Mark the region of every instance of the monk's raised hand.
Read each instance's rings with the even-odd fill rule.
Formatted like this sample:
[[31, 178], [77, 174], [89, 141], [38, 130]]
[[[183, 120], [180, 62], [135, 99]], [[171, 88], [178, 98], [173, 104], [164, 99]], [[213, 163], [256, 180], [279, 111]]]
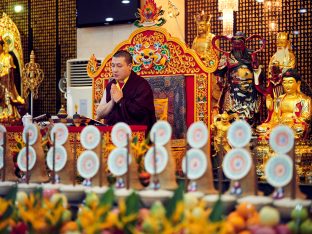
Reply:
[[112, 84], [111, 89], [111, 93], [113, 93], [117, 90], [119, 89], [117, 88], [116, 84]]
[[117, 103], [122, 99], [123, 95], [122, 91], [120, 90], [116, 87], [117, 88], [113, 91], [112, 96], [112, 97], [114, 101], [115, 102]]

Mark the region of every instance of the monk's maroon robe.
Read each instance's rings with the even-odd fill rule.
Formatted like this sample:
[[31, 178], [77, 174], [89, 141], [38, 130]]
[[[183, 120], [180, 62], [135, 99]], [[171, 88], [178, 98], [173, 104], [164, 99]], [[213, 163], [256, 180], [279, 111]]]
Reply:
[[[123, 94], [123, 98], [117, 103], [116, 103], [111, 111], [106, 117], [107, 124], [112, 125], [119, 122], [124, 122], [130, 125], [146, 125], [149, 130], [156, 121], [155, 112], [152, 89], [147, 81], [132, 71], [128, 80], [124, 86], [122, 90]], [[116, 84], [116, 79], [110, 81], [106, 87], [106, 102], [108, 103], [111, 99], [110, 91], [112, 83]]]

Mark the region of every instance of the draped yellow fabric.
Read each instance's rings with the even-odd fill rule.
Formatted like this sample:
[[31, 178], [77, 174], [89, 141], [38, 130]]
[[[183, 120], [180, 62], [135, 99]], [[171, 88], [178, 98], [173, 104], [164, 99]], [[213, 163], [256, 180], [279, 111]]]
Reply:
[[154, 103], [155, 109], [156, 119], [159, 120], [167, 120], [168, 118], [168, 98], [163, 98], [161, 99], [154, 99]]

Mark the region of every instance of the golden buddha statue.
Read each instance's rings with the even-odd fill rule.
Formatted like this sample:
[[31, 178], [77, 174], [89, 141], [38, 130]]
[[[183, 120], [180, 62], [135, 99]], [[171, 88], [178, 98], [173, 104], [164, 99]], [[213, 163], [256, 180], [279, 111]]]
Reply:
[[[291, 44], [289, 39], [288, 38], [288, 33], [286, 32], [279, 32], [277, 35], [277, 40], [276, 45], [277, 43], [277, 49], [276, 53], [272, 56], [269, 63], [268, 74], [268, 79], [270, 80], [274, 80], [276, 76], [290, 68], [294, 69], [296, 65], [296, 61], [295, 56], [291, 49]], [[274, 74], [274, 71], [279, 72], [279, 74]], [[280, 69], [275, 69], [272, 67], [276, 67]]]
[[209, 16], [202, 11], [201, 13], [195, 16], [195, 20], [197, 25], [197, 35], [194, 40], [192, 44], [192, 49], [194, 49], [203, 61], [205, 64], [207, 58], [207, 54], [209, 50], [212, 50], [212, 39], [215, 35], [210, 32], [210, 21], [212, 16]]
[[[218, 59], [218, 55], [213, 49], [212, 44], [212, 40], [215, 35], [211, 33], [211, 26], [210, 22], [212, 17], [210, 14], [210, 16], [203, 11], [202, 12], [194, 17], [197, 25], [197, 35], [194, 40], [192, 44], [192, 49], [194, 49], [206, 66], [209, 67], [213, 64], [210, 63], [216, 63]], [[216, 108], [217, 109], [219, 99], [221, 94], [221, 90], [217, 83], [217, 79], [213, 76], [212, 81], [212, 109]], [[218, 114], [217, 112], [213, 115]]]
[[0, 101], [0, 121], [3, 119], [16, 119], [21, 118], [17, 110], [16, 105], [25, 103], [24, 99], [20, 97], [16, 89], [14, 82], [14, 76], [13, 69], [15, 69], [15, 65], [14, 65], [12, 56], [9, 53], [8, 45], [0, 38]]
[[[269, 63], [267, 81], [265, 87], [263, 87], [264, 85], [259, 84], [259, 76], [261, 72], [261, 66], [259, 74], [255, 74], [254, 78], [255, 82], [255, 86], [259, 93], [263, 94], [268, 99], [272, 98], [274, 100], [283, 94], [282, 80], [281, 75], [283, 71], [285, 72], [286, 70], [291, 68], [294, 69], [296, 65], [295, 56], [291, 49], [290, 41], [288, 39], [288, 33], [284, 32], [277, 33], [277, 50], [275, 54], [271, 58]], [[272, 114], [269, 110], [266, 122], [270, 121]], [[268, 110], [269, 109], [267, 105]]]
[[302, 93], [300, 89], [301, 78], [297, 71], [293, 69], [288, 69], [282, 76], [282, 84], [284, 93], [274, 100], [269, 94], [266, 99], [268, 110], [272, 112], [271, 120], [258, 126], [256, 130], [259, 135], [267, 138], [274, 127], [279, 124], [287, 125], [294, 130], [295, 136], [297, 139], [303, 137], [308, 127], [309, 122], [311, 117], [311, 98]]

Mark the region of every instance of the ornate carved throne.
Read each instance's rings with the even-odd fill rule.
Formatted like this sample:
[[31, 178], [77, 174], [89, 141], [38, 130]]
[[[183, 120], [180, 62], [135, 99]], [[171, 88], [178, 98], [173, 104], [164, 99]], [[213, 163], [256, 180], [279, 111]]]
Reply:
[[[176, 147], [176, 159], [180, 162], [179, 158], [184, 156], [186, 129], [190, 124], [196, 121], [202, 121], [206, 123], [209, 130], [211, 119], [210, 113], [211, 87], [211, 73], [217, 68], [217, 61], [211, 63], [209, 67], [206, 67], [195, 52], [195, 51], [189, 48], [179, 39], [171, 36], [165, 29], [157, 27], [143, 27], [134, 31], [127, 40], [120, 43], [111, 54], [109, 54], [99, 66], [94, 55], [90, 58], [87, 68], [88, 74], [93, 80], [92, 90], [93, 100], [93, 115], [103, 95], [104, 88], [112, 76], [111, 65], [112, 55], [119, 50], [128, 50], [134, 57], [133, 70], [143, 77], [149, 80], [154, 93], [156, 112], [160, 113], [157, 118], [167, 119], [173, 128], [173, 147]], [[166, 115], [165, 110], [168, 111]]]

